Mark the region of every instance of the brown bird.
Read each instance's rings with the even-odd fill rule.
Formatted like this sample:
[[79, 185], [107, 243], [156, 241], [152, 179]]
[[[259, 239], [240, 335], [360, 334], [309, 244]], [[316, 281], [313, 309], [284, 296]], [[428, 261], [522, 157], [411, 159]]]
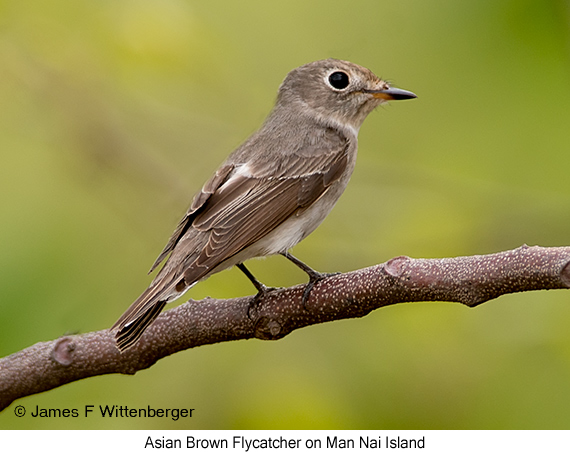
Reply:
[[385, 101], [416, 98], [414, 93], [392, 87], [365, 68], [346, 61], [327, 59], [306, 64], [291, 71], [280, 86], [276, 104], [261, 128], [231, 154], [198, 193], [167, 244], [151, 268], [151, 272], [168, 256], [165, 264], [150, 285], [115, 323], [117, 347], [122, 351], [133, 346], [166, 304], [182, 296], [190, 287], [213, 274], [237, 265], [256, 286], [258, 299], [268, 290], [246, 268], [242, 262], [252, 258], [280, 254], [286, 257], [306, 272], [310, 279], [304, 294], [305, 302], [314, 284], [327, 275], [315, 271], [287, 251], [310, 234], [327, 216], [345, 189], [355, 166], [358, 131], [367, 115]]

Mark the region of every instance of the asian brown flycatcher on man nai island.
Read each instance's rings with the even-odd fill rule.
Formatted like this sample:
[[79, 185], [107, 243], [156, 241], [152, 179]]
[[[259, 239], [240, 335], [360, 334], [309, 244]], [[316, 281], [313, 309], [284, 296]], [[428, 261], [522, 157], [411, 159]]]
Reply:
[[354, 168], [357, 152], [357, 134], [365, 118], [379, 105], [387, 101], [416, 98], [414, 93], [392, 87], [365, 68], [346, 61], [327, 59], [306, 64], [291, 71], [280, 86], [276, 104], [261, 128], [231, 154], [194, 198], [190, 207], [152, 267], [151, 272], [168, 256], [165, 264], [151, 284], [115, 323], [117, 347], [122, 351], [134, 345], [167, 303], [177, 299], [195, 284], [213, 274], [237, 265], [258, 289], [258, 299], [268, 290], [255, 278], [242, 263], [248, 259], [276, 254], [284, 255], [308, 274], [310, 279], [305, 291], [303, 301], [307, 300], [315, 283], [327, 276], [314, 270], [287, 252], [313, 231], [329, 213], [345, 189]]

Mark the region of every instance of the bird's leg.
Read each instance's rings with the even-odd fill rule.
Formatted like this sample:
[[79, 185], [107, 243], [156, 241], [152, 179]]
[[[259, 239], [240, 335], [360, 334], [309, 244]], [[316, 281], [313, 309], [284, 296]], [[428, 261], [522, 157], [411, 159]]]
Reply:
[[266, 286], [257, 279], [247, 268], [242, 262], [236, 265], [246, 276], [252, 283], [258, 291], [250, 303], [248, 310], [248, 316], [251, 320], [250, 312], [252, 307], [257, 307], [262, 298], [268, 293], [277, 289]]
[[314, 286], [320, 281], [326, 278], [331, 276], [338, 275], [338, 272], [332, 273], [322, 273], [315, 270], [310, 267], [306, 264], [286, 251], [280, 254], [288, 259], [296, 265], [305, 272], [306, 272], [309, 277], [309, 281], [307, 284], [303, 293], [302, 303], [304, 308], [306, 308], [306, 303], [310, 297], [310, 293]]

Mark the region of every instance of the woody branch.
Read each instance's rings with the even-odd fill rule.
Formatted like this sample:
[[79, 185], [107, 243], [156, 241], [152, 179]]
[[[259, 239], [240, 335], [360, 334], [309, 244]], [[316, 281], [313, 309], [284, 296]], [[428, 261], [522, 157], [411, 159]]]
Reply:
[[47, 342], [39, 343], [0, 360], [0, 411], [19, 398], [49, 390], [80, 379], [110, 373], [134, 374], [138, 371], [150, 367], [158, 360], [179, 351], [207, 344], [253, 338], [268, 340], [280, 339], [296, 329], [315, 324], [347, 318], [361, 317], [380, 307], [405, 302], [436, 301], [456, 302], [472, 307], [505, 294], [523, 291], [570, 288], [570, 247], [547, 248], [524, 246], [513, 250], [494, 254], [440, 259], [414, 259], [407, 257], [396, 257], [383, 264], [331, 277], [317, 283], [305, 307], [302, 302], [303, 285], [269, 292], [257, 307], [250, 309], [251, 297], [223, 300], [207, 299], [197, 302], [192, 300], [162, 314], [145, 333], [138, 344], [121, 354], [115, 346], [113, 331], [105, 330], [64, 337]]

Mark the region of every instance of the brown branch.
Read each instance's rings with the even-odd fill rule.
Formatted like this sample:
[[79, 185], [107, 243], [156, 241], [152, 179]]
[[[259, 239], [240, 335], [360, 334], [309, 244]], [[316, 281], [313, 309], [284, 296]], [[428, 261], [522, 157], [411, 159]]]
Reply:
[[490, 255], [437, 259], [415, 259], [397, 256], [384, 264], [328, 278], [315, 286], [305, 308], [301, 301], [303, 286], [281, 289], [269, 293], [257, 307], [248, 312], [251, 297], [222, 300], [206, 299], [199, 302], [190, 301], [161, 315], [147, 331], [136, 346], [121, 355], [115, 346], [113, 333], [107, 330], [60, 338], [52, 341], [39, 343], [0, 360], [0, 411], [19, 398], [54, 388], [73, 381], [97, 375], [113, 373], [133, 374], [152, 365], [158, 360], [173, 353], [202, 345], [234, 340], [256, 338], [267, 340], [276, 340], [301, 327], [346, 318], [361, 317], [380, 307], [404, 302], [435, 301], [457, 302], [472, 307], [507, 293], [535, 290], [570, 288], [570, 247], [548, 248], [525, 246], [513, 250]]

